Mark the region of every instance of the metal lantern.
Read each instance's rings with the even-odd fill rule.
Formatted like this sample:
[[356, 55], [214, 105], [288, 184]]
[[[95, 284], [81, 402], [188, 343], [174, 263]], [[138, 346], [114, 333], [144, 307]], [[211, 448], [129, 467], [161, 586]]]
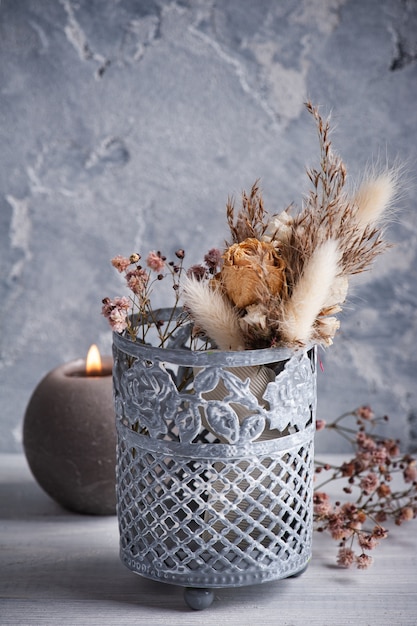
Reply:
[[182, 326], [166, 348], [157, 348], [118, 334], [114, 334], [114, 388], [118, 436], [117, 455], [117, 494], [121, 560], [132, 571], [148, 578], [185, 587], [185, 601], [194, 609], [206, 608], [213, 600], [213, 588], [250, 585], [297, 575], [305, 569], [311, 557], [312, 537], [313, 455], [316, 396], [316, 348], [295, 351], [276, 348], [235, 352], [211, 350], [193, 351], [184, 347], [187, 334]]

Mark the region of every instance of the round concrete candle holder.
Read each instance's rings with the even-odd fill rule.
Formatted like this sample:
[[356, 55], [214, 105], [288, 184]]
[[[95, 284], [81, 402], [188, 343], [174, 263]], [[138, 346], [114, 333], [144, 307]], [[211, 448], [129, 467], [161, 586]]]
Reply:
[[108, 515], [116, 513], [115, 478], [116, 444], [115, 414], [113, 400], [112, 375], [112, 357], [103, 357], [101, 373], [86, 374], [86, 360], [80, 359], [60, 366], [53, 370], [39, 383], [30, 400], [24, 417], [23, 434], [24, 451], [30, 468], [39, 485], [56, 501], [64, 507], [75, 512], [97, 515]]

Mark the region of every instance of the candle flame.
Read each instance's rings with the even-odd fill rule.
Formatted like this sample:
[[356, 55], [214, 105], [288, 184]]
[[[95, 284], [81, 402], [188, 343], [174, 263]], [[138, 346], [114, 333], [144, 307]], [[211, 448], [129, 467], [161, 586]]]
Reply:
[[88, 352], [86, 360], [86, 371], [87, 375], [92, 375], [90, 376], [99, 375], [103, 372], [102, 371], [101, 357], [97, 346], [94, 344], [92, 344]]

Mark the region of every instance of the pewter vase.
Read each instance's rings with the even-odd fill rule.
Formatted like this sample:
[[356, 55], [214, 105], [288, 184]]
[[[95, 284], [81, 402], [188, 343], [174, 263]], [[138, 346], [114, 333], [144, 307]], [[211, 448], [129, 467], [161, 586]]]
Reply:
[[[117, 452], [117, 501], [121, 560], [132, 571], [153, 580], [184, 586], [186, 602], [193, 608], [205, 608], [213, 599], [212, 588], [250, 585], [297, 575], [305, 569], [311, 557], [312, 535], [313, 459], [316, 401], [316, 355], [314, 347], [296, 351], [276, 348], [235, 352], [213, 350], [195, 351], [186, 348], [188, 332], [182, 327], [163, 350], [119, 334], [114, 334], [114, 391], [118, 437]], [[169, 310], [163, 310], [159, 316], [169, 317]]]

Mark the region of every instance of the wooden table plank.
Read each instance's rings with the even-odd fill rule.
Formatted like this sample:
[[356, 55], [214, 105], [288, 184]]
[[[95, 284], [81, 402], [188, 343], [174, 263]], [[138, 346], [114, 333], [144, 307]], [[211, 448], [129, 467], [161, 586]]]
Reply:
[[198, 624], [212, 625], [313, 626], [346, 626], [357, 623], [363, 626], [414, 626], [417, 622], [417, 525], [413, 522], [403, 526], [391, 528], [391, 536], [375, 551], [375, 563], [368, 571], [342, 570], [335, 566], [336, 544], [327, 537], [316, 533], [314, 539], [313, 560], [305, 574], [298, 578], [242, 588], [216, 590], [214, 604], [203, 613], [191, 611], [184, 603], [182, 588], [149, 581], [131, 573], [119, 562], [117, 521], [115, 517], [95, 517], [72, 514], [63, 510], [46, 496], [32, 479], [24, 458], [18, 455], [0, 455], [0, 625], [94, 625], [121, 624], [183, 626]]

